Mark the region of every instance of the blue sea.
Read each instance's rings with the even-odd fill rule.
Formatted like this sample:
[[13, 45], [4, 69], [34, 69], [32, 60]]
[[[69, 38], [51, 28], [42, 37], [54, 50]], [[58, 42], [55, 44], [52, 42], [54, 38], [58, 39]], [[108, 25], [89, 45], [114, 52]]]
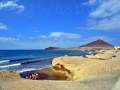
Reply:
[[21, 72], [25, 71], [36, 70], [41, 68], [45, 68], [51, 66], [51, 63], [53, 58], [66, 55], [71, 56], [84, 56], [88, 53], [82, 51], [76, 50], [0, 50], [0, 70], [3, 71], [16, 71]]

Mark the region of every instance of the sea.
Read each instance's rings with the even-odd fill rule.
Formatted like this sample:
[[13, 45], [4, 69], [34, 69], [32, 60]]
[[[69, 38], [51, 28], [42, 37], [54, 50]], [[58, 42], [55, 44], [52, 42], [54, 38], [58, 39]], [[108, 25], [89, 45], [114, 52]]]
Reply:
[[85, 56], [87, 53], [83, 51], [77, 50], [0, 50], [0, 71], [14, 71], [21, 72], [34, 70], [50, 67], [52, 62], [53, 58], [61, 56]]

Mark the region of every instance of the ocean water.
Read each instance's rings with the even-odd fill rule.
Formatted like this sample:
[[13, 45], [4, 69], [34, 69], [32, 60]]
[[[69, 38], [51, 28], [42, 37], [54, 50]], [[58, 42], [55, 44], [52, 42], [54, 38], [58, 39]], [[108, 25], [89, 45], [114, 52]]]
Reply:
[[74, 50], [0, 50], [0, 70], [5, 71], [16, 71], [20, 72], [34, 70], [47, 67], [51, 66], [51, 63], [53, 58], [66, 55], [71, 56], [84, 56], [88, 53], [82, 51]]

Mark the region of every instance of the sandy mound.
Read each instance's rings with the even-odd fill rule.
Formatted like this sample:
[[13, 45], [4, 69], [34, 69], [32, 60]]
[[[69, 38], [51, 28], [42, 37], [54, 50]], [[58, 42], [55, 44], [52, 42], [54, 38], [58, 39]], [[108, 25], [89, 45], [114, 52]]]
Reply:
[[77, 57], [73, 56], [59, 57], [54, 59], [52, 62], [53, 68], [54, 66], [57, 73], [57, 71], [59, 72], [63, 72], [68, 74], [65, 74], [73, 80], [82, 80], [95, 76], [93, 77], [98, 76], [100, 76], [104, 74], [115, 72], [116, 72], [120, 71], [120, 61], [118, 57], [120, 56], [119, 54], [117, 57], [117, 58], [112, 59], [108, 60], [92, 59], [88, 58], [84, 58], [76, 56]]

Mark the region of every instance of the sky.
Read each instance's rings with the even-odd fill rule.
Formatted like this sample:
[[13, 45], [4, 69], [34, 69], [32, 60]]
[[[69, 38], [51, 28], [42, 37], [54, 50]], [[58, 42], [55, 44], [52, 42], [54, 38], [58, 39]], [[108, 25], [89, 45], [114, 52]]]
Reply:
[[83, 44], [99, 39], [102, 39], [114, 45], [120, 45], [120, 1], [118, 0], [0, 0], [0, 49], [42, 49], [50, 46], [59, 47], [78, 47]]

